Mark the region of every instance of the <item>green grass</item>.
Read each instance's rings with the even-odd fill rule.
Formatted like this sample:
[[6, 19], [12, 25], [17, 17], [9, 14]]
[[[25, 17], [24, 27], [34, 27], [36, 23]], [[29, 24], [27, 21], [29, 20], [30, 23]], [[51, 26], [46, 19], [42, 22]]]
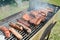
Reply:
[[57, 24], [53, 27], [49, 40], [60, 40], [60, 12], [59, 10], [57, 17], [56, 16]]
[[52, 4], [59, 5], [60, 7], [60, 0], [49, 0], [48, 2]]
[[18, 7], [16, 5], [16, 7], [8, 5], [3, 7], [0, 7], [0, 20], [9, 16], [21, 11], [27, 8], [29, 6], [25, 4], [25, 5]]

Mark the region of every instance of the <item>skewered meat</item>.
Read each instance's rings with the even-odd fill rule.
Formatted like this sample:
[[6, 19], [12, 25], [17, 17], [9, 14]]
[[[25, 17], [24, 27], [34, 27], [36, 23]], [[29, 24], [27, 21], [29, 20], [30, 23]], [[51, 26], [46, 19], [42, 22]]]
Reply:
[[10, 27], [9, 29], [12, 34], [13, 34], [20, 40], [23, 38], [22, 35], [17, 32], [14, 28]]
[[28, 27], [31, 25], [26, 21], [17, 19], [17, 22], [21, 23]]
[[3, 31], [4, 35], [5, 33], [6, 38], [9, 38], [10, 36], [10, 34], [9, 29], [4, 26], [0, 26], [0, 30]]
[[9, 25], [14, 28], [19, 30], [23, 30], [22, 26], [18, 26], [18, 25], [12, 22], [11, 21]]
[[17, 24], [22, 26], [28, 33], [31, 33], [31, 29], [23, 24], [18, 22], [17, 23]]

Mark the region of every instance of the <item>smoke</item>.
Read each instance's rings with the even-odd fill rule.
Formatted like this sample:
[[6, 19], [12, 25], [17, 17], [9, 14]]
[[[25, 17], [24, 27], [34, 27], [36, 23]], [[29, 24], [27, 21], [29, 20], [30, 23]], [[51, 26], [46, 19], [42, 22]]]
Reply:
[[34, 9], [34, 10], [47, 8], [48, 6], [47, 2], [50, 0], [30, 0], [29, 3], [29, 8], [30, 10]]

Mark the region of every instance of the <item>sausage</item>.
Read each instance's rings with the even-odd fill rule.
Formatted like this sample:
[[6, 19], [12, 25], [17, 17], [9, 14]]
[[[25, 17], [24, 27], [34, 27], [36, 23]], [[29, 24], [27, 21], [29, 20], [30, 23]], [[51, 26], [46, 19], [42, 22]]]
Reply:
[[40, 9], [40, 14], [44, 15], [42, 16], [47, 16], [48, 12], [46, 9], [42, 9], [41, 11]]
[[35, 24], [36, 24], [36, 20], [37, 21], [35, 18], [31, 20], [28, 22]]
[[44, 16], [40, 14], [35, 16], [37, 17], [31, 20], [30, 19], [30, 23], [32, 23], [36, 25], [39, 25], [37, 23], [42, 17], [43, 19], [40, 21], [44, 20], [44, 17]]
[[47, 9], [49, 12], [53, 12], [53, 9], [48, 7]]
[[4, 26], [0, 26], [0, 30], [3, 31], [4, 35], [5, 33], [6, 38], [9, 38], [10, 37], [10, 33], [9, 29]]
[[21, 23], [28, 27], [31, 25], [26, 21], [19, 19], [21, 20], [17, 19], [17, 22]]
[[[45, 20], [48, 12], [45, 10], [40, 10], [40, 11], [41, 12], [36, 15], [35, 14], [35, 18], [30, 20], [30, 23], [32, 23], [36, 25], [37, 25], [41, 22]], [[39, 12], [39, 9], [38, 11]]]
[[36, 24], [39, 19], [39, 17], [32, 19], [28, 22], [35, 24], [36, 26]]
[[29, 21], [31, 18], [31, 16], [27, 14], [24, 14], [22, 18], [27, 21]]
[[39, 25], [42, 20], [43, 19], [39, 19], [37, 23], [35, 24], [38, 25]]
[[53, 9], [51, 8], [45, 8], [47, 9], [43, 9], [38, 12], [41, 13], [45, 13], [46, 17], [48, 13], [49, 12], [53, 12]]
[[9, 25], [14, 28], [19, 30], [23, 30], [23, 27], [22, 26], [18, 26], [18, 25], [12, 22], [11, 21]]
[[38, 10], [34, 10], [30, 12], [31, 14], [35, 16], [39, 14]]
[[31, 29], [23, 24], [18, 22], [17, 23], [17, 24], [22, 26], [28, 33], [31, 33]]
[[46, 18], [46, 14], [42, 13], [36, 16], [39, 17], [40, 20], [41, 17], [43, 22]]
[[23, 38], [22, 35], [17, 32], [14, 28], [10, 27], [9, 29], [12, 34], [13, 34], [20, 40]]
[[45, 13], [41, 13], [39, 14], [45, 17], [48, 15]]
[[42, 16], [41, 16], [37, 22], [36, 25], [38, 25], [43, 21], [44, 21], [46, 17]]
[[36, 18], [31, 20], [30, 22], [35, 24], [36, 25], [37, 25], [41, 22], [45, 20], [46, 17], [41, 15], [42, 14], [40, 14], [36, 16]]
[[32, 11], [31, 14], [35, 16], [35, 17], [39, 15], [45, 16], [46, 18], [48, 11], [44, 9], [43, 11], [43, 9], [41, 10]]

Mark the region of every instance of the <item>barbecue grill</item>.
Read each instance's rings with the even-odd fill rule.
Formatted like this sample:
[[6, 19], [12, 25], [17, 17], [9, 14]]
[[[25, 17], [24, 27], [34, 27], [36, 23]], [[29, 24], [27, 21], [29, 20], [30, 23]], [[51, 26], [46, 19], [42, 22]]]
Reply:
[[[51, 9], [52, 7], [54, 11], [52, 13], [48, 13], [48, 17], [47, 15], [46, 20], [38, 25], [36, 29], [34, 26], [35, 25], [31, 25], [32, 32], [29, 34], [28, 35], [25, 31], [21, 31], [17, 30], [17, 32], [18, 32], [23, 36], [22, 40], [45, 40], [45, 37], [48, 36], [46, 39], [48, 40], [50, 32], [51, 32], [51, 30], [56, 23], [57, 22], [55, 18], [58, 13], [56, 12], [58, 12], [60, 7], [56, 5], [47, 3], [41, 3], [44, 4], [48, 4], [48, 5]], [[9, 24], [9, 22], [13, 22], [16, 23], [16, 19], [18, 19], [23, 15], [25, 11], [23, 11], [25, 10], [21, 11], [15, 14], [3, 19], [0, 21], [0, 25], [3, 25], [7, 27], [7, 28], [11, 27], [7, 24]], [[7, 40], [18, 40], [12, 33], [10, 38], [4, 38]], [[3, 36], [3, 34], [0, 30], [1, 33], [0, 34], [2, 34]], [[27, 11], [29, 11], [28, 8]], [[31, 10], [32, 10], [32, 9], [31, 8]], [[33, 8], [33, 10], [34, 10], [34, 9]]]

